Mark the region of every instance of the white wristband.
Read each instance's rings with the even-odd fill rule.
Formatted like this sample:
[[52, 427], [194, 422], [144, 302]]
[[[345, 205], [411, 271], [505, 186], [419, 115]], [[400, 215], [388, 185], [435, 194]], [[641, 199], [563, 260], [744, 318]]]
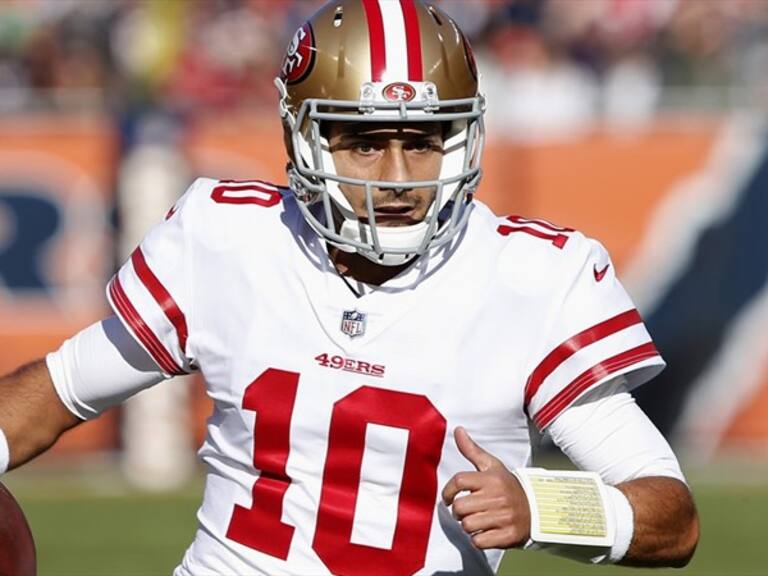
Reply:
[[2, 429], [0, 427], [0, 475], [5, 473], [8, 470], [10, 457], [8, 444], [7, 439]]
[[634, 532], [634, 514], [630, 503], [626, 496], [618, 489], [612, 486], [607, 486], [607, 490], [608, 496], [612, 502], [615, 521], [615, 538], [614, 543], [607, 558], [604, 562], [616, 563], [623, 559], [627, 552], [630, 546]]

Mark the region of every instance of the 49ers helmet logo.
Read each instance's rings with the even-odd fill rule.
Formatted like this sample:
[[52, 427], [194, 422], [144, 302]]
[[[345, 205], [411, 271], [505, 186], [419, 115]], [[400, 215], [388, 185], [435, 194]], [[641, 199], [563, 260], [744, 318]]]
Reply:
[[315, 53], [315, 44], [313, 31], [308, 21], [298, 29], [288, 47], [281, 71], [281, 76], [286, 83], [291, 84], [301, 81], [308, 75], [311, 70], [314, 63]]
[[383, 90], [383, 95], [386, 100], [392, 102], [409, 101], [413, 100], [416, 95], [416, 90], [412, 85], [402, 82], [388, 84]]

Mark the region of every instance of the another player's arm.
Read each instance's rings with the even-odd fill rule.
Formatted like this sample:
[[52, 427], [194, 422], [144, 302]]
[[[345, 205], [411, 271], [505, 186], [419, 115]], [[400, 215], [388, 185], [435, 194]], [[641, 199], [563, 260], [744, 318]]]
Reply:
[[8, 468], [14, 468], [30, 460], [50, 448], [65, 431], [79, 424], [83, 421], [73, 414], [61, 401], [54, 387], [48, 368], [43, 360], [35, 360], [0, 379], [0, 426], [6, 437], [10, 455]]

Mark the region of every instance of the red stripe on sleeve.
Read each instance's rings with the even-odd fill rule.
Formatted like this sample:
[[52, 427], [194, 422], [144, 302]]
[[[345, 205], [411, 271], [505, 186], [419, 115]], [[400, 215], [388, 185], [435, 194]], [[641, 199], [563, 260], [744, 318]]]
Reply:
[[161, 369], [165, 372], [172, 375], [181, 375], [186, 373], [175, 361], [137, 311], [126, 295], [118, 277], [115, 276], [109, 286], [110, 295], [118, 312], [147, 350]]
[[555, 369], [581, 349], [591, 344], [628, 327], [642, 322], [642, 319], [636, 309], [631, 309], [593, 326], [577, 334], [564, 342], [547, 355], [531, 373], [527, 381], [525, 388], [524, 406], [527, 408], [531, 400], [541, 386], [543, 382]]
[[386, 57], [385, 40], [383, 20], [378, 0], [363, 0], [363, 4], [365, 11], [368, 25], [371, 66], [372, 81], [381, 81], [386, 67]]
[[541, 239], [544, 240], [549, 240], [564, 245], [568, 238], [563, 234], [554, 235], [528, 226], [519, 226], [515, 227], [511, 226], [502, 225], [497, 228], [497, 230], [500, 234], [507, 236], [512, 233], [522, 232]]
[[418, 14], [413, 0], [400, 0], [401, 7], [404, 19], [406, 38], [408, 61], [408, 76], [410, 81], [422, 81], [423, 77], [420, 28], [419, 25]]
[[648, 342], [607, 359], [582, 373], [549, 401], [533, 418], [534, 422], [541, 431], [547, 426], [582, 393], [597, 382], [626, 367], [658, 355], [658, 351], [652, 342]]
[[518, 215], [508, 215], [505, 220], [518, 224], [535, 224], [550, 231], [559, 232], [575, 232], [573, 228], [557, 226], [547, 221], [539, 219], [530, 219], [522, 217]]
[[181, 350], [186, 354], [186, 346], [188, 335], [188, 329], [185, 316], [173, 298], [149, 267], [142, 252], [140, 247], [133, 252], [131, 258], [133, 265], [138, 277], [158, 304], [174, 327], [178, 338]]

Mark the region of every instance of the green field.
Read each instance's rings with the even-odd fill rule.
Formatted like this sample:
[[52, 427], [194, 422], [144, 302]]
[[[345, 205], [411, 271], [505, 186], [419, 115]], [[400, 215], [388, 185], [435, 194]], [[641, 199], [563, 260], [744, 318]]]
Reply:
[[[38, 545], [39, 576], [132, 576], [169, 575], [191, 540], [195, 527], [195, 512], [202, 487], [198, 483], [171, 496], [148, 496], [127, 490], [119, 477], [106, 474], [76, 475], [37, 471], [12, 473], [3, 480], [20, 500], [30, 522]], [[692, 481], [702, 520], [702, 539], [694, 561], [684, 570], [652, 570], [653, 574], [754, 576], [767, 574], [768, 546], [765, 542], [768, 511], [768, 483], [754, 481], [737, 485], [703, 479]], [[548, 575], [553, 574], [639, 574], [643, 571], [613, 567], [590, 567], [555, 558], [542, 553], [514, 551], [506, 555], [500, 574]]]

